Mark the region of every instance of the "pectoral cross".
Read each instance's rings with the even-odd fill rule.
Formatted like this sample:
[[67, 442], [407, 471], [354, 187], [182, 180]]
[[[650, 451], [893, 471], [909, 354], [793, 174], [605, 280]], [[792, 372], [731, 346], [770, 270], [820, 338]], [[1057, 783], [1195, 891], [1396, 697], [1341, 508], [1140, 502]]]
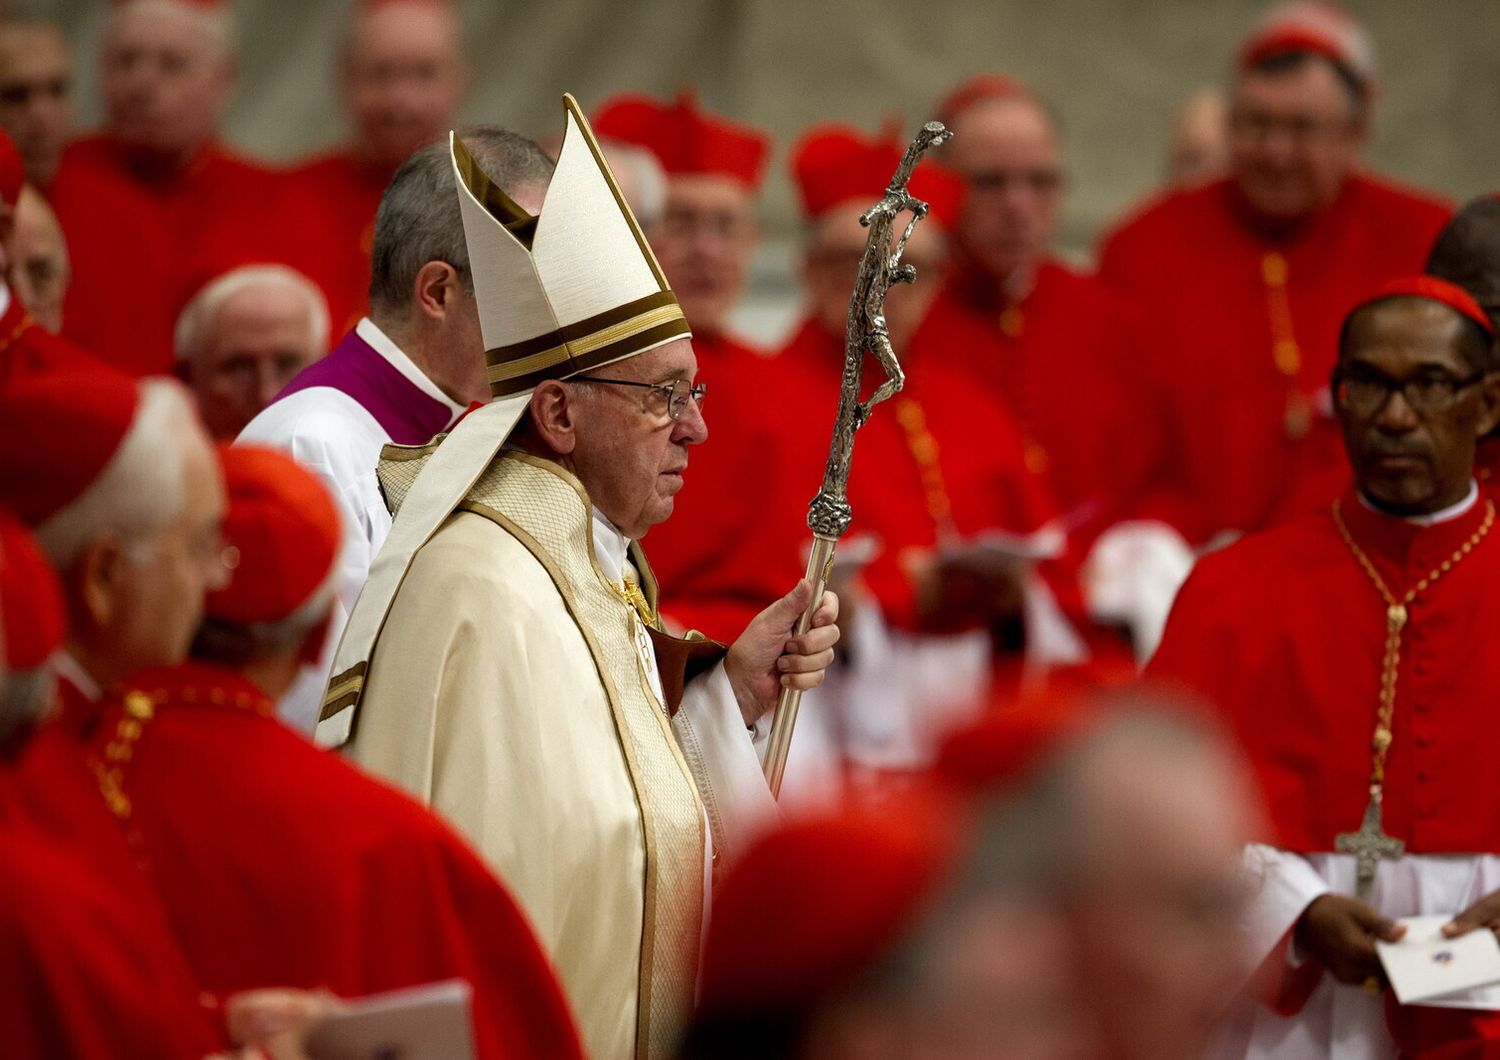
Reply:
[[1404, 854], [1404, 842], [1383, 832], [1380, 799], [1373, 795], [1367, 806], [1359, 832], [1339, 834], [1334, 840], [1337, 851], [1355, 855], [1357, 864], [1356, 896], [1363, 899], [1367, 897], [1372, 887], [1379, 859], [1397, 859]]

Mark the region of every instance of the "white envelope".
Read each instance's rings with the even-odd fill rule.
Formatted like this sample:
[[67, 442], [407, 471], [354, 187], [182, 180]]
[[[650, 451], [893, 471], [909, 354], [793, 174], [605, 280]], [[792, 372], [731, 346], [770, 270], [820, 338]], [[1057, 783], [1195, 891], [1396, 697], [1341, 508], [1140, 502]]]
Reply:
[[1481, 928], [1450, 940], [1442, 935], [1441, 928], [1452, 920], [1452, 916], [1436, 915], [1407, 918], [1398, 921], [1407, 927], [1407, 933], [1400, 942], [1390, 943], [1376, 940], [1375, 947], [1397, 998], [1403, 1004], [1418, 1003], [1442, 1007], [1474, 1007], [1473, 1000], [1463, 996], [1468, 991], [1500, 982], [1500, 945], [1492, 931]]
[[472, 1060], [474, 1053], [471, 1016], [471, 989], [467, 981], [454, 979], [344, 1001], [341, 1011], [320, 1021], [310, 1033], [305, 1052], [315, 1060], [381, 1060], [395, 1056], [405, 1060]]

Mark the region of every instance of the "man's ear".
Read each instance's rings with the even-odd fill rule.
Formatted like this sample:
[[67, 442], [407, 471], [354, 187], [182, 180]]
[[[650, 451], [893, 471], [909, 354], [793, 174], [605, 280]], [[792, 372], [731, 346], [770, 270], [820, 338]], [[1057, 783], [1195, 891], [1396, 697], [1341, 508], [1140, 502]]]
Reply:
[[[121, 543], [113, 535], [105, 535], [90, 542], [76, 558], [65, 577], [71, 600], [75, 602], [75, 623], [82, 621], [97, 630], [110, 628], [115, 613], [127, 562]], [[75, 633], [87, 632], [75, 629]]]
[[546, 380], [539, 384], [534, 391], [528, 410], [533, 430], [539, 440], [554, 454], [566, 456], [575, 450], [577, 442], [577, 408], [576, 395], [566, 384], [556, 380]]
[[421, 267], [413, 281], [413, 293], [417, 304], [424, 315], [436, 320], [442, 320], [452, 308], [456, 296], [461, 289], [457, 270], [449, 263], [441, 261], [429, 261]]

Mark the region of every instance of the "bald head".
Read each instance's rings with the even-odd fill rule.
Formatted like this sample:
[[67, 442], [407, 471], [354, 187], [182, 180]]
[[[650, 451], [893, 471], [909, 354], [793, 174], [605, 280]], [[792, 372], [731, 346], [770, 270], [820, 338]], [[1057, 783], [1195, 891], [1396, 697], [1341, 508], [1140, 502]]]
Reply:
[[1045, 104], [1028, 92], [978, 101], [952, 117], [953, 139], [944, 150], [943, 161], [957, 171], [969, 187], [958, 235], [969, 256], [1001, 284], [1024, 281], [1048, 250], [1055, 233], [1062, 181], [1062, 150], [1055, 123]]
[[1459, 211], [1440, 234], [1431, 251], [1424, 271], [1428, 274], [1455, 283], [1469, 292], [1500, 330], [1500, 197], [1484, 196], [1470, 202]]
[[355, 5], [340, 65], [344, 100], [353, 129], [356, 148], [371, 165], [391, 171], [418, 149], [441, 138], [455, 125], [469, 77], [462, 49], [460, 18], [452, 4], [438, 0], [385, 0]]
[[45, 188], [54, 177], [61, 153], [72, 132], [71, 96], [72, 68], [64, 35], [56, 24], [41, 20], [6, 20], [0, 23], [0, 125], [12, 138], [23, 160], [28, 181]]

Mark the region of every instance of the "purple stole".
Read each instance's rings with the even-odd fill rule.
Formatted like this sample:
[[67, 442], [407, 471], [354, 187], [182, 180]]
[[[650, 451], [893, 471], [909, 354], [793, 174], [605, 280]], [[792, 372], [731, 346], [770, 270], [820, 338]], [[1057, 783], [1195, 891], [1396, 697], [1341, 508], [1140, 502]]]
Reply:
[[302, 390], [325, 386], [345, 393], [371, 414], [395, 444], [420, 445], [447, 429], [456, 415], [448, 406], [426, 394], [351, 329], [329, 354], [302, 371], [276, 396], [276, 401]]

